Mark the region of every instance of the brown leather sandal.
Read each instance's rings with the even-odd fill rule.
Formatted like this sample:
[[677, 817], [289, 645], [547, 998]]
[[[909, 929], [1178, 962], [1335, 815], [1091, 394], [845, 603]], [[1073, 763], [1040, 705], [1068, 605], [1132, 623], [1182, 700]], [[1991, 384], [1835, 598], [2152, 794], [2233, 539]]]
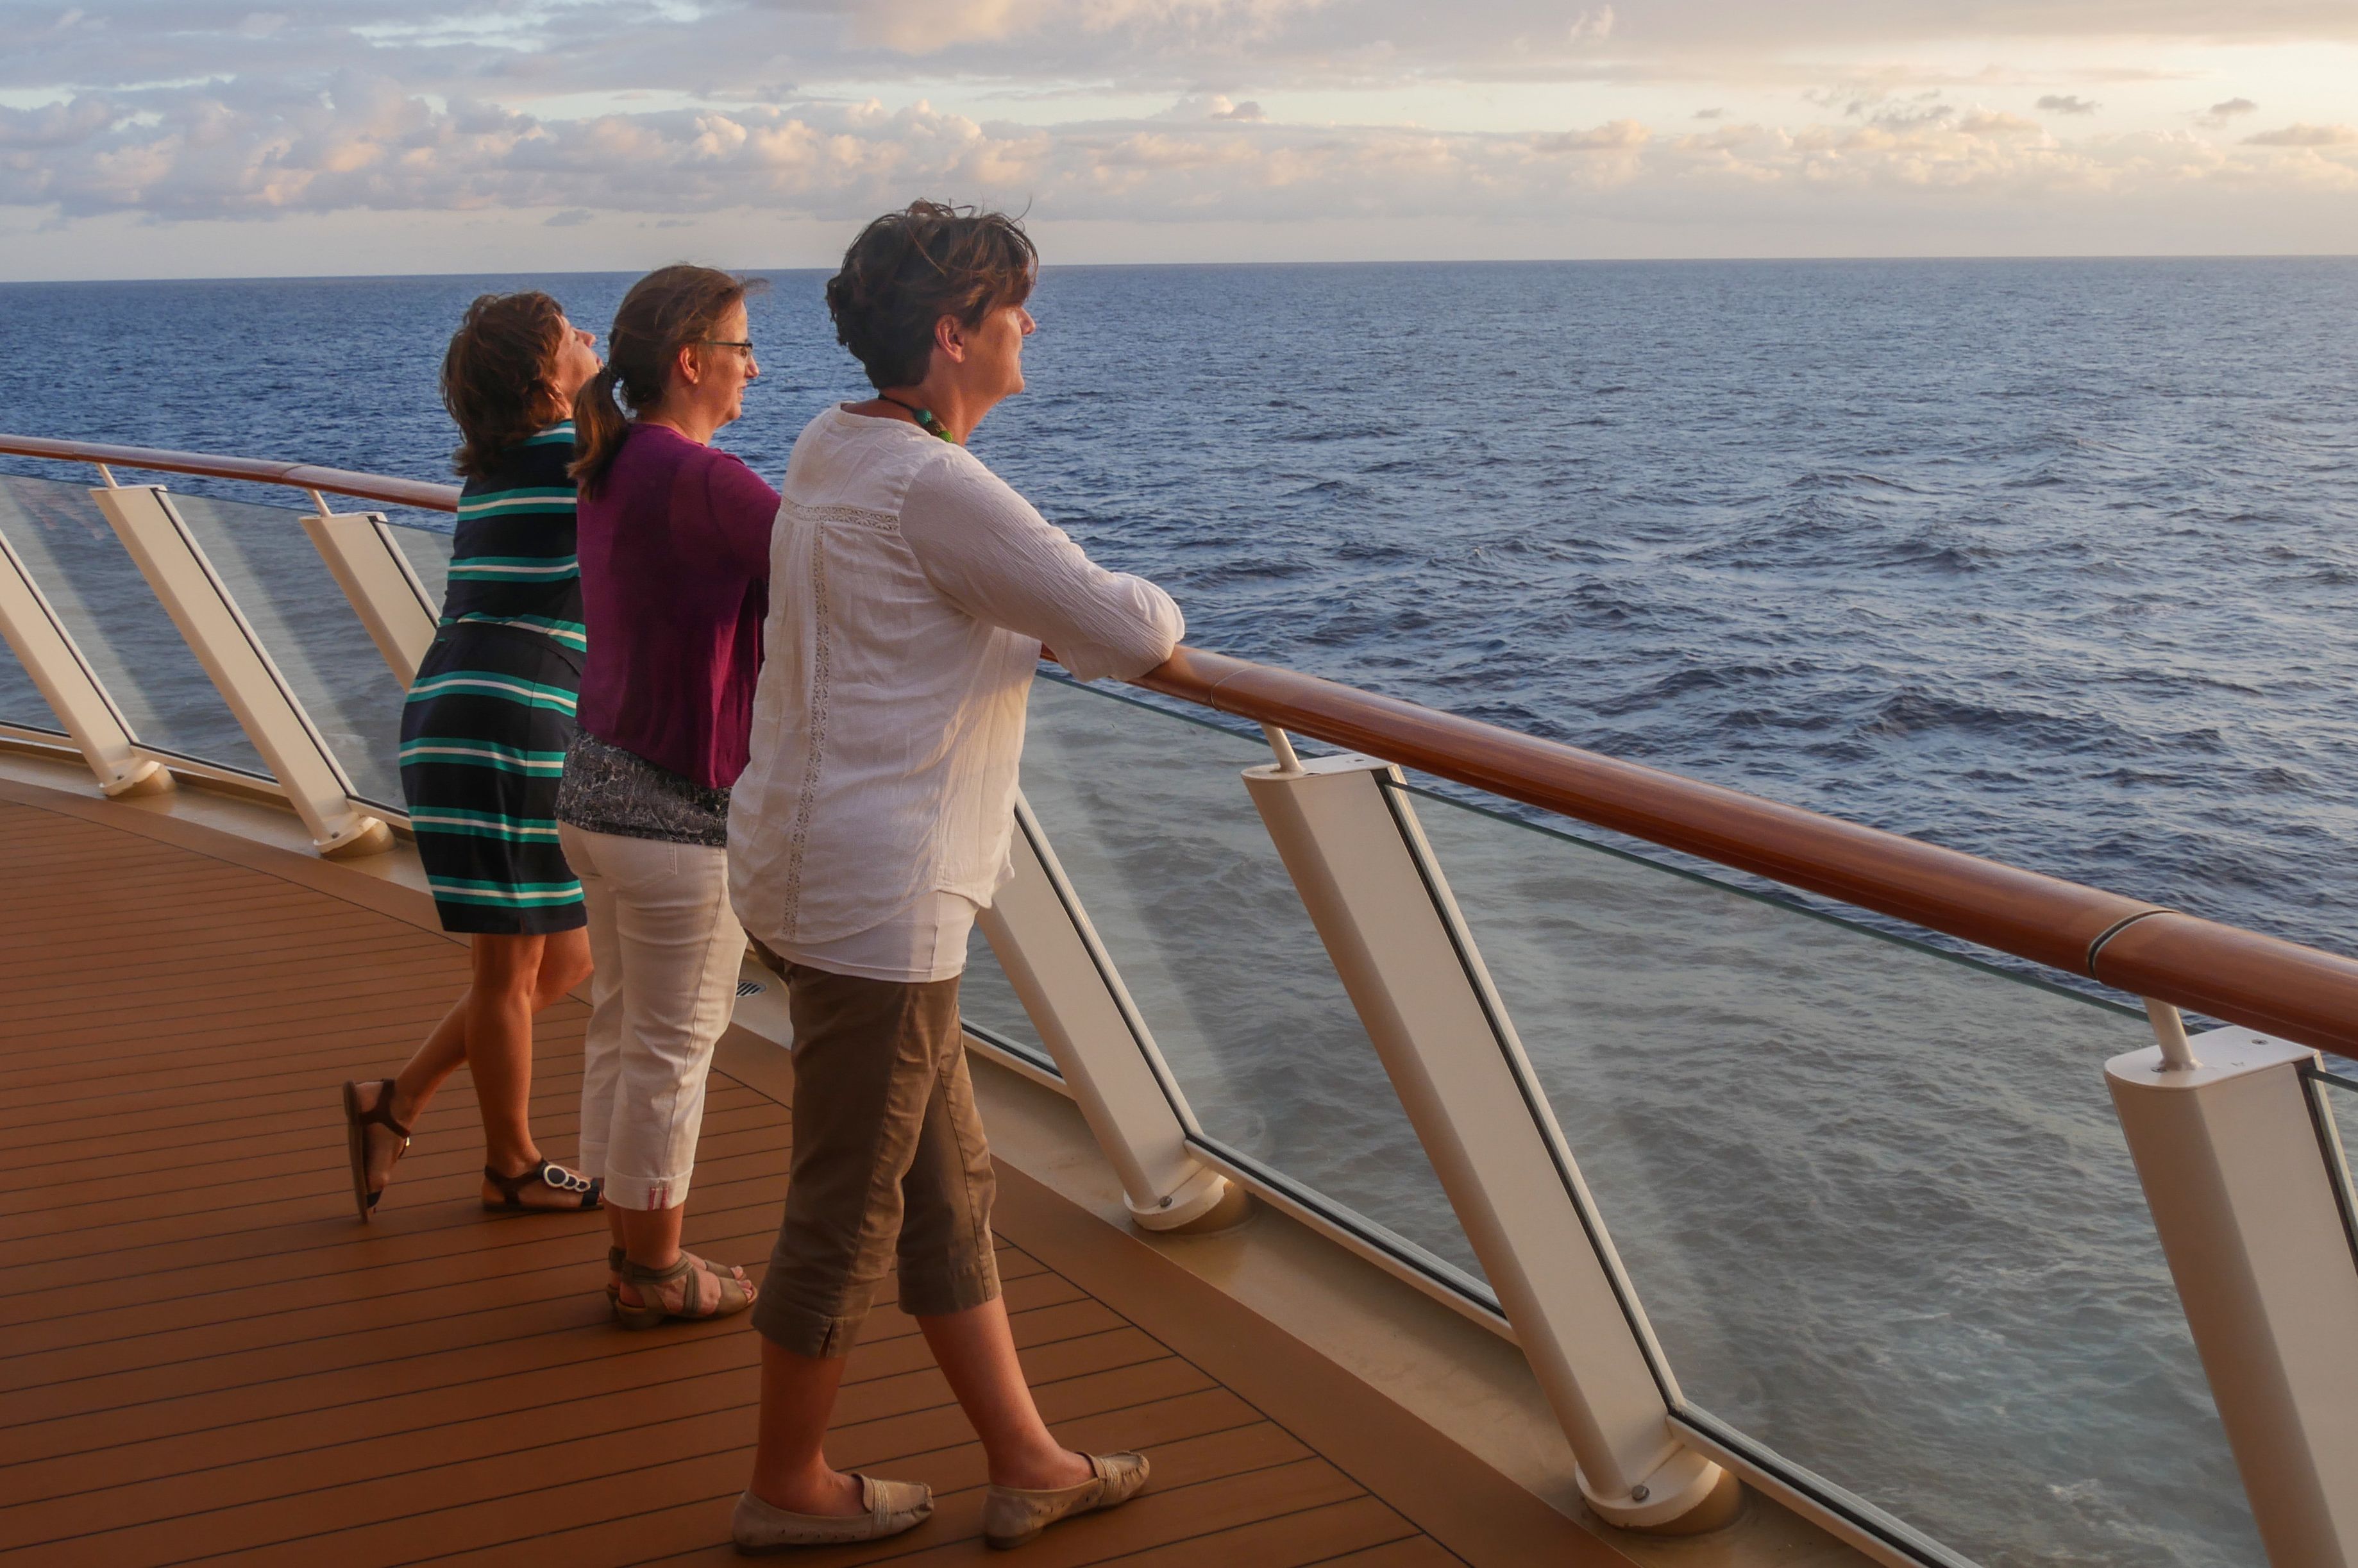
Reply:
[[[484, 1200], [485, 1210], [513, 1213], [550, 1213], [593, 1210], [601, 1206], [602, 1178], [588, 1178], [543, 1158], [534, 1169], [514, 1176], [503, 1176], [488, 1165], [483, 1170], [485, 1181], [502, 1195], [498, 1201]], [[579, 1199], [573, 1205], [533, 1205], [524, 1202], [525, 1192], [542, 1185]]]
[[[397, 1121], [390, 1112], [395, 1086], [393, 1079], [377, 1080], [375, 1101], [365, 1112], [359, 1108], [360, 1080], [348, 1080], [342, 1087], [342, 1104], [347, 1122], [349, 1155], [353, 1195], [359, 1217], [367, 1223], [383, 1194], [384, 1186], [372, 1188], [369, 1184], [367, 1128], [380, 1125], [398, 1137], [401, 1144], [395, 1155], [395, 1165], [410, 1144], [410, 1129]], [[385, 1184], [389, 1185], [392, 1166], [388, 1166]]]

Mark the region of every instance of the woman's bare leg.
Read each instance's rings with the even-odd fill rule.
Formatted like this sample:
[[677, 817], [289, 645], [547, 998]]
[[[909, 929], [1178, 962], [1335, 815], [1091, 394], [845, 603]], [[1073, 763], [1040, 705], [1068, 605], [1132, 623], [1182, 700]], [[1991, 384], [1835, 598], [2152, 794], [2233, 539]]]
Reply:
[[[1026, 1489], [1050, 1489], [1079, 1485], [1095, 1474], [1085, 1457], [1057, 1444], [1038, 1414], [1017, 1357], [1002, 1300], [995, 1299], [973, 1309], [916, 1320], [957, 1398], [985, 1446], [990, 1481], [996, 1485]], [[832, 1468], [824, 1458], [824, 1439], [847, 1359], [805, 1357], [763, 1340], [761, 1413], [751, 1492], [775, 1508], [801, 1513], [851, 1516], [864, 1510], [854, 1477]]]
[[466, 1061], [466, 1024], [472, 989], [471, 983], [394, 1079], [392, 1116], [404, 1126], [413, 1126], [440, 1086]]
[[464, 1000], [466, 1054], [483, 1129], [487, 1167], [506, 1176], [534, 1170], [541, 1157], [530, 1132], [528, 1108], [532, 1073], [532, 1019], [546, 935], [476, 936], [472, 980]]
[[534, 982], [532, 1011], [536, 1014], [571, 991], [591, 975], [593, 966], [586, 928], [575, 928], [548, 935], [542, 939], [541, 957]]
[[986, 1450], [990, 1482], [995, 1485], [1023, 1489], [1048, 1489], [1080, 1485], [1095, 1474], [1086, 1458], [1056, 1443], [1040, 1416], [1021, 1368], [1002, 1298], [957, 1313], [916, 1318], [931, 1351]]
[[[587, 932], [576, 929], [546, 935], [475, 935], [471, 945], [472, 972], [469, 987], [395, 1078], [393, 1116], [405, 1126], [414, 1126], [435, 1094], [460, 1065], [471, 1063], [485, 1130], [487, 1163], [509, 1174], [533, 1168], [540, 1160], [525, 1116], [530, 1089], [531, 1017], [579, 985], [590, 970]], [[375, 1085], [362, 1086], [363, 1110], [373, 1102]]]
[[824, 1439], [848, 1357], [813, 1358], [791, 1352], [766, 1338], [763, 1339], [760, 1418], [753, 1469], [748, 1489], [762, 1501], [788, 1511], [816, 1515], [852, 1516], [865, 1511], [860, 1487], [853, 1476], [829, 1467], [823, 1454]]

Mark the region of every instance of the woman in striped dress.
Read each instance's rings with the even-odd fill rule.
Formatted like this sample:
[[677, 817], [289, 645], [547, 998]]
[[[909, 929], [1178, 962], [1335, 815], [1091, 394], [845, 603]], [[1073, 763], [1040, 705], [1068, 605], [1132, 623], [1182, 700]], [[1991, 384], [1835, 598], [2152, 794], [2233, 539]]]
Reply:
[[571, 326], [548, 295], [524, 293], [477, 298], [449, 346], [442, 372], [441, 395], [464, 437], [454, 465], [464, 478], [441, 625], [411, 687], [402, 720], [401, 773], [421, 860], [445, 929], [471, 936], [471, 986], [396, 1077], [344, 1086], [353, 1196], [362, 1218], [369, 1218], [426, 1103], [462, 1062], [471, 1068], [487, 1144], [481, 1198], [487, 1209], [576, 1211], [599, 1206], [599, 1184], [543, 1157], [528, 1127], [533, 1015], [585, 979], [591, 968], [582, 892], [558, 844], [554, 811], [586, 645], [576, 559], [572, 426], [565, 418], [577, 391], [600, 369], [591, 335]]

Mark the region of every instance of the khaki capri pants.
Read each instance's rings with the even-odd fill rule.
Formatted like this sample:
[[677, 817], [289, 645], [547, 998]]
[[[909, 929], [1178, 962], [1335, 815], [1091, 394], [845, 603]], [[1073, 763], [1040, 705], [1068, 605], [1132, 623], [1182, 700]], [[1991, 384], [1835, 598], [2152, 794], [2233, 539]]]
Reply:
[[841, 1357], [851, 1350], [878, 1284], [898, 1260], [898, 1305], [913, 1316], [942, 1315], [982, 1305], [1001, 1293], [990, 1222], [996, 1184], [984, 1130], [975, 1104], [958, 1020], [957, 978], [925, 983], [903, 983], [841, 975], [782, 962], [764, 949], [761, 956], [787, 983], [794, 1035], [791, 1174], [781, 1227], [752, 1317], [756, 1329], [783, 1348], [813, 1358]]

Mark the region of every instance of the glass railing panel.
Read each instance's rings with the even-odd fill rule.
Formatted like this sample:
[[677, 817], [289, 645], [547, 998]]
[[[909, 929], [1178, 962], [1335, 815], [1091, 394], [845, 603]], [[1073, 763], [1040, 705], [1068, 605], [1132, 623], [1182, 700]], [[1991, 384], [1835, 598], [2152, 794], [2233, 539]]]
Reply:
[[362, 622], [301, 525], [299, 511], [176, 492], [173, 503], [362, 800], [403, 809], [397, 759], [403, 692]]
[[2104, 1060], [2151, 1043], [2141, 1015], [1428, 795], [1413, 804], [1688, 1401], [1985, 1565], [2157, 1562], [2222, 1568], [2261, 1561], [2260, 1547], [2104, 1082]]
[[1243, 768], [1270, 761], [1260, 743], [1068, 682], [1043, 679], [1033, 686], [1022, 785], [1050, 842], [1206, 1133], [1477, 1280], [1478, 1268], [1371, 1046], [1238, 776]]
[[2358, 1062], [2329, 1054], [2322, 1058], [2322, 1067], [2309, 1074], [2318, 1125], [2320, 1154], [2348, 1234], [2354, 1262], [2358, 1262], [2358, 1173], [2353, 1173], [2353, 1157], [2358, 1157]]
[[57, 717], [4, 638], [0, 640], [0, 724], [60, 735], [65, 733]]
[[1023, 1059], [1035, 1069], [1061, 1076], [979, 925], [970, 936], [967, 966], [957, 992], [961, 1024]]
[[429, 602], [438, 610], [447, 590], [448, 568], [453, 547], [452, 535], [446, 529], [436, 529], [403, 522], [395, 526], [395, 538], [428, 593]]
[[83, 484], [0, 475], [0, 525], [143, 745], [266, 777], [267, 770]]

